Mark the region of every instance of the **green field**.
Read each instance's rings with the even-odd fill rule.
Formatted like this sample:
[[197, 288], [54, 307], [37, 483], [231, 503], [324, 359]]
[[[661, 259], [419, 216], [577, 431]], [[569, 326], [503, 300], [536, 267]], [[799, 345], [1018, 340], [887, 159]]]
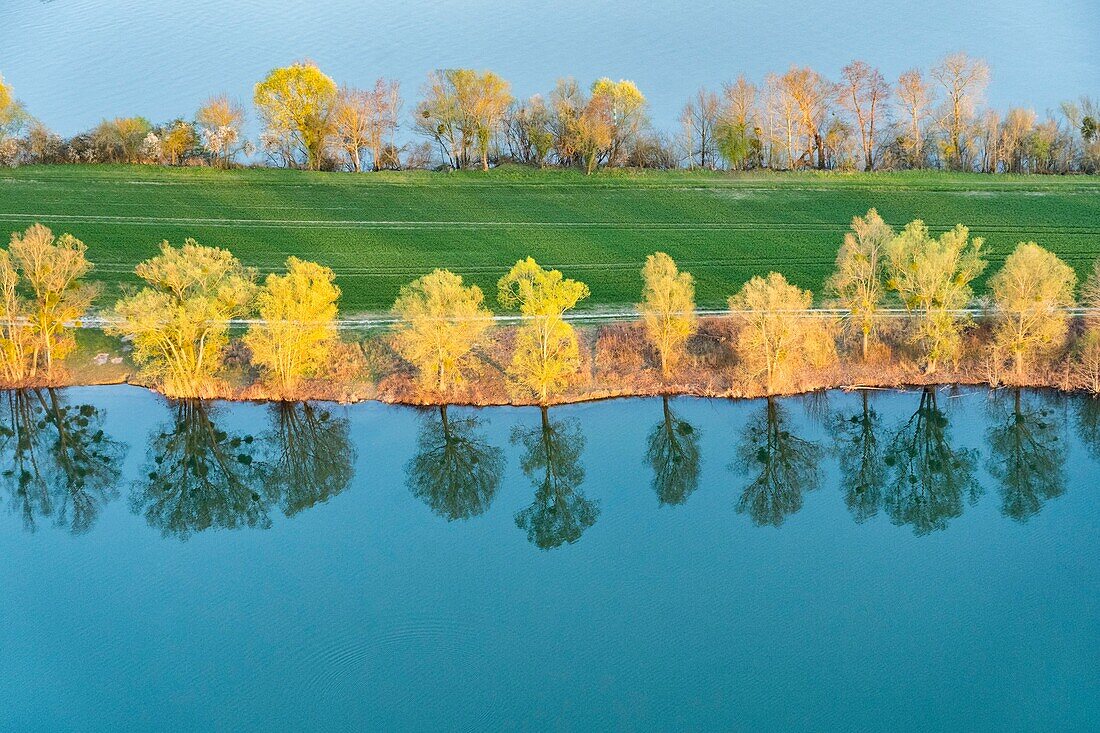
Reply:
[[1083, 274], [1100, 254], [1100, 177], [1024, 177], [934, 173], [844, 174], [730, 174], [674, 172], [607, 172], [588, 178], [570, 171], [498, 170], [487, 173], [387, 173], [358, 175], [262, 169], [233, 171], [122, 166], [49, 166], [0, 171], [0, 227], [12, 232], [37, 221], [85, 240], [110, 302], [120, 283], [133, 281], [132, 265], [153, 254], [163, 238], [177, 244], [187, 237], [227, 248], [262, 273], [278, 269], [289, 254], [314, 259], [333, 268], [344, 291], [345, 313], [379, 311], [389, 307], [400, 285], [436, 267], [449, 267], [493, 294], [496, 281], [518, 257], [529, 255], [591, 285], [589, 307], [628, 305], [639, 298], [641, 264], [648, 253], [665, 250], [697, 278], [700, 306], [719, 306], [747, 277], [774, 269], [816, 292], [830, 268], [849, 219], [873, 206], [893, 225], [921, 217], [937, 232], [961, 221], [985, 239], [995, 265], [1021, 240], [1033, 240], [1061, 255]]

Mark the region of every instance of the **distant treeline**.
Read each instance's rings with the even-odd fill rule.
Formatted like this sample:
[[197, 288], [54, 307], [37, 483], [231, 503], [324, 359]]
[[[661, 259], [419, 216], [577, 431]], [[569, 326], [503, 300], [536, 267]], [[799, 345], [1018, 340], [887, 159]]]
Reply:
[[[642, 267], [638, 321], [602, 330], [584, 344], [567, 314], [590, 294], [587, 286], [528, 258], [518, 261], [497, 283], [496, 303], [513, 315], [502, 325], [487, 304], [483, 290], [440, 268], [402, 287], [392, 309], [392, 330], [378, 340], [371, 364], [362, 342], [346, 342], [337, 322], [340, 292], [331, 269], [290, 256], [284, 273], [270, 273], [263, 282], [228, 251], [188, 240], [179, 248], [163, 242], [159, 254], [135, 266], [135, 275], [144, 283], [101, 312], [106, 332], [128, 344], [142, 381], [178, 398], [227, 395], [226, 371], [244, 371], [256, 397], [300, 398], [311, 382], [331, 385], [398, 382], [397, 399], [415, 402], [498, 401], [503, 398], [545, 405], [568, 397], [584, 379], [600, 373], [613, 393], [775, 394], [806, 389], [808, 384], [881, 384], [962, 379], [993, 383], [1042, 384], [1100, 392], [1100, 264], [1078, 292], [1075, 270], [1036, 243], [1020, 243], [988, 282], [989, 297], [976, 303], [972, 285], [988, 266], [983, 242], [962, 225], [936, 236], [918, 219], [897, 232], [873, 210], [853, 220], [840, 248], [824, 301], [815, 308], [814, 296], [776, 272], [754, 277], [729, 297], [725, 315], [703, 320], [695, 307], [695, 280], [664, 253], [651, 254]], [[0, 382], [8, 387], [66, 382], [64, 360], [77, 346], [71, 328], [85, 319], [101, 289], [86, 278], [93, 269], [83, 242], [35, 223], [0, 250]], [[242, 336], [231, 333], [233, 323], [248, 327]]]
[[0, 165], [43, 163], [129, 163], [232, 166], [244, 162], [320, 170], [362, 170], [490, 167], [504, 163], [581, 168], [590, 173], [601, 166], [646, 168], [882, 170], [928, 168], [997, 173], [1093, 173], [1100, 169], [1100, 102], [1084, 96], [1042, 116], [1024, 106], [999, 111], [981, 104], [990, 70], [984, 61], [956, 52], [926, 71], [914, 68], [891, 80], [864, 61], [852, 61], [833, 81], [811, 68], [792, 66], [785, 74], [770, 73], [758, 84], [741, 76], [716, 91], [699, 88], [683, 106], [680, 130], [655, 130], [648, 120], [646, 97], [632, 81], [602, 78], [587, 86], [571, 78], [559, 80], [550, 93], [517, 100], [508, 81], [491, 71], [448, 69], [430, 73], [410, 114], [404, 115], [399, 83], [381, 78], [367, 88], [342, 87], [309, 61], [275, 69], [255, 87], [252, 104], [263, 131], [257, 141], [244, 135], [246, 108], [226, 95], [212, 97], [190, 118], [155, 124], [140, 116], [104, 120], [92, 130], [63, 139], [29, 113], [0, 78]]

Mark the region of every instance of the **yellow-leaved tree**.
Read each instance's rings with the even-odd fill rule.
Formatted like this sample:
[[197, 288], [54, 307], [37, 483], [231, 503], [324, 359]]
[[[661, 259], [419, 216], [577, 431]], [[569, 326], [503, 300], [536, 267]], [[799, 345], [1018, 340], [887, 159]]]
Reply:
[[484, 305], [483, 293], [478, 286], [464, 286], [462, 277], [443, 269], [438, 269], [402, 287], [392, 310], [401, 320], [395, 329], [394, 346], [398, 353], [417, 368], [423, 388], [444, 397], [465, 380], [466, 374], [476, 368], [473, 350], [484, 341], [492, 322], [492, 313]]
[[648, 256], [642, 272], [644, 281], [643, 302], [640, 306], [647, 336], [659, 355], [662, 375], [668, 377], [683, 355], [685, 344], [698, 328], [695, 310], [695, 291], [693, 277], [688, 273], [681, 273], [670, 256], [661, 252]]
[[33, 348], [33, 336], [26, 322], [26, 312], [25, 301], [18, 292], [19, 274], [15, 267], [7, 250], [0, 250], [0, 366], [4, 382], [8, 385], [17, 385], [25, 381], [30, 374], [31, 362], [29, 356]]
[[592, 84], [591, 96], [595, 106], [606, 110], [611, 130], [606, 152], [607, 164], [612, 165], [619, 164], [624, 155], [646, 124], [646, 99], [634, 82], [629, 80], [613, 81], [605, 76]]
[[137, 265], [134, 273], [148, 285], [115, 304], [116, 321], [107, 328], [108, 333], [132, 339], [134, 360], [142, 366], [142, 375], [159, 383], [166, 394], [173, 397], [205, 397], [211, 395], [216, 384], [216, 376], [223, 366], [222, 355], [228, 341], [229, 321], [248, 314], [255, 292], [254, 273], [244, 267], [228, 250], [204, 246], [189, 238], [181, 248], [174, 248], [166, 241], [161, 244], [160, 254]]
[[252, 362], [260, 368], [264, 381], [285, 397], [291, 397], [303, 378], [314, 376], [329, 359], [338, 336], [336, 327], [337, 305], [341, 292], [332, 270], [319, 264], [291, 257], [286, 260], [286, 274], [270, 273], [256, 295], [255, 304], [259, 322], [250, 325], [244, 341], [252, 353]]
[[574, 328], [563, 319], [564, 313], [590, 294], [586, 284], [570, 279], [565, 279], [560, 271], [543, 269], [534, 259], [529, 257], [517, 262], [510, 272], [498, 281], [498, 300], [504, 308], [518, 310], [524, 319], [517, 332], [510, 374], [517, 383], [538, 397], [544, 405], [551, 393], [565, 387], [574, 376], [580, 365], [578, 340]]
[[835, 359], [835, 348], [831, 334], [820, 319], [811, 315], [812, 293], [788, 282], [782, 274], [772, 272], [765, 278], [756, 276], [746, 283], [737, 294], [729, 298], [729, 306], [737, 331], [735, 347], [741, 366], [750, 379], [764, 375], [768, 392], [781, 388], [793, 369], [807, 363], [820, 367]]
[[254, 92], [254, 103], [266, 127], [265, 139], [267, 147], [284, 156], [288, 163], [298, 163], [304, 155], [306, 167], [311, 170], [319, 169], [331, 127], [333, 111], [337, 103], [338, 89], [334, 81], [311, 62], [305, 61], [272, 70], [264, 80], [256, 85]]
[[836, 258], [836, 269], [827, 282], [826, 287], [850, 313], [847, 322], [852, 330], [861, 334], [862, 356], [866, 361], [870, 342], [878, 327], [879, 311], [886, 292], [882, 274], [886, 247], [894, 238], [895, 232], [872, 207], [865, 217], [853, 217], [850, 231], [845, 234], [843, 243]]
[[[64, 358], [76, 345], [66, 326], [84, 315], [99, 291], [98, 285], [82, 282], [82, 278], [93, 269], [86, 257], [86, 245], [68, 233], [55, 238], [50, 228], [35, 223], [24, 232], [12, 234], [8, 252], [0, 269], [4, 271], [0, 276], [5, 288], [5, 311], [8, 316], [9, 343], [12, 359], [16, 358], [16, 351], [26, 350], [23, 355], [31, 378], [35, 377], [41, 367], [49, 377], [53, 373], [55, 362]], [[28, 292], [25, 299], [18, 294], [19, 287]], [[21, 335], [14, 334], [24, 326], [29, 333]]]
[[1012, 359], [1015, 377], [1021, 380], [1033, 359], [1051, 356], [1065, 345], [1069, 324], [1067, 309], [1075, 306], [1074, 291], [1077, 280], [1074, 270], [1052, 253], [1033, 242], [1019, 243], [1002, 268], [989, 279], [995, 316], [994, 346]]
[[910, 223], [886, 248], [888, 279], [886, 285], [897, 294], [907, 311], [917, 319], [910, 340], [921, 349], [927, 374], [934, 373], [941, 361], [957, 362], [961, 354], [962, 334], [972, 323], [972, 318], [960, 311], [969, 305], [973, 295], [971, 283], [981, 274], [987, 265], [982, 256], [983, 238], [970, 238], [968, 228], [960, 224], [935, 239], [921, 220]]

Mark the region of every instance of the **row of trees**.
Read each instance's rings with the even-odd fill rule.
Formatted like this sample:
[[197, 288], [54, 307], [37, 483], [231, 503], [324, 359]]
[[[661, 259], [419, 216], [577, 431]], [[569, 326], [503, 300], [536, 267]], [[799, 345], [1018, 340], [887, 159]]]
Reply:
[[587, 87], [570, 78], [560, 80], [549, 94], [517, 99], [507, 81], [494, 72], [460, 68], [431, 72], [412, 113], [409, 128], [421, 142], [397, 145], [402, 103], [398, 82], [380, 79], [367, 88], [342, 87], [308, 60], [272, 70], [255, 88], [252, 102], [263, 131], [256, 146], [244, 134], [245, 108], [225, 95], [209, 99], [191, 120], [178, 119], [159, 126], [139, 117], [105, 120], [92, 131], [64, 140], [27, 114], [0, 77], [0, 162], [113, 162], [178, 164], [197, 161], [224, 166], [260, 151], [272, 165], [335, 170], [446, 166], [457, 169], [508, 162], [581, 167], [591, 174], [599, 165], [666, 168], [686, 167], [746, 169], [842, 168], [867, 170], [929, 167], [987, 172], [1044, 173], [1100, 170], [1100, 105], [1090, 97], [1067, 103], [1041, 120], [1032, 109], [1017, 107], [1002, 111], [983, 107], [983, 95], [991, 74], [985, 61], [955, 52], [928, 69], [909, 69], [893, 81], [865, 61], [851, 61], [833, 81], [812, 68], [793, 66], [783, 74], [769, 73], [759, 85], [742, 75], [718, 91], [699, 89], [683, 107], [680, 132], [666, 136], [650, 126], [646, 98], [632, 81], [600, 78]]
[[[0, 398], [0, 489], [30, 532], [48, 521], [77, 535], [91, 530], [104, 506], [119, 498], [122, 484], [130, 484], [129, 507], [165, 535], [183, 540], [208, 529], [266, 528], [276, 510], [289, 518], [346, 490], [355, 472], [350, 420], [320, 405], [297, 402], [274, 403], [267, 410], [266, 427], [250, 433], [224, 425], [217, 407], [194, 399], [171, 404], [169, 418], [150, 431], [146, 458], [133, 482], [124, 479], [122, 469], [129, 446], [110, 435], [103, 407], [69, 402], [69, 396], [54, 389], [7, 390]], [[981, 451], [954, 439], [949, 405], [936, 388], [923, 388], [899, 415], [884, 414], [864, 390], [857, 402], [834, 407], [821, 395], [806, 398], [807, 415], [827, 429], [833, 440], [821, 443], [804, 437], [787, 404], [770, 397], [753, 408], [734, 440], [730, 469], [744, 479], [735, 507], [759, 526], [778, 526], [802, 507], [804, 494], [821, 487], [820, 462], [831, 452], [839, 461], [838, 485], [853, 519], [862, 523], [880, 514], [920, 535], [943, 529], [990, 488], [996, 490], [1003, 515], [1024, 523], [1066, 490], [1066, 412], [1053, 394], [1001, 390], [987, 402], [985, 481], [980, 480]], [[422, 412], [415, 449], [404, 468], [409, 491], [441, 518], [456, 522], [485, 514], [501, 490], [506, 452], [487, 437], [481, 414], [454, 415], [444, 406]], [[522, 470], [534, 487], [532, 503], [515, 513], [515, 523], [543, 550], [577, 541], [600, 517], [600, 502], [584, 494], [584, 432], [577, 418], [563, 418], [544, 408], [537, 422], [515, 426], [511, 436]], [[651, 488], [660, 506], [684, 504], [701, 484], [701, 432], [665, 398], [645, 441], [644, 460], [651, 472]], [[1075, 432], [1093, 456], [1100, 452], [1100, 401], [1077, 399]]]
[[[991, 324], [985, 360], [989, 374], [1021, 382], [1068, 352], [1077, 278], [1073, 269], [1036, 243], [1020, 243], [988, 282], [988, 301], [975, 308], [973, 283], [986, 268], [983, 241], [960, 225], [935, 237], [920, 220], [897, 232], [873, 210], [853, 220], [825, 289], [844, 317], [813, 307], [813, 295], [777, 273], [754, 277], [729, 299], [730, 339], [742, 378], [772, 393], [787, 389], [802, 371], [832, 366], [847, 349], [866, 362], [885, 346], [882, 330], [889, 328], [930, 376], [946, 365], [957, 366], [964, 355], [964, 336], [980, 316]], [[263, 382], [275, 395], [293, 395], [303, 380], [321, 375], [339, 341], [337, 318], [340, 292], [331, 269], [291, 256], [283, 273], [271, 273], [262, 283], [228, 251], [189, 240], [177, 248], [164, 241], [159, 254], [134, 268], [144, 286], [127, 293], [111, 309], [105, 330], [132, 342], [134, 358], [146, 377], [172, 396], [195, 397], [216, 393], [233, 320], [249, 319], [242, 339]], [[9, 385], [50, 378], [74, 344], [71, 327], [85, 315], [99, 290], [84, 277], [92, 270], [83, 242], [37, 224], [12, 236], [8, 250], [0, 250], [0, 369]], [[423, 396], [445, 401], [482, 369], [488, 348], [499, 340], [482, 289], [445, 270], [436, 270], [402, 288], [393, 309], [398, 318], [391, 340], [394, 350], [417, 371]], [[497, 303], [521, 317], [508, 334], [510, 383], [520, 392], [546, 405], [570, 386], [583, 366], [578, 336], [566, 314], [590, 294], [587, 286], [528, 258], [520, 261], [498, 282]], [[693, 278], [664, 253], [654, 253], [644, 263], [641, 311], [642, 329], [663, 378], [673, 378], [699, 325]], [[1089, 309], [1077, 347], [1076, 369], [1100, 392], [1100, 319]], [[1095, 271], [1080, 292], [1086, 308], [1100, 310], [1100, 272]], [[904, 314], [902, 331], [892, 326]]]

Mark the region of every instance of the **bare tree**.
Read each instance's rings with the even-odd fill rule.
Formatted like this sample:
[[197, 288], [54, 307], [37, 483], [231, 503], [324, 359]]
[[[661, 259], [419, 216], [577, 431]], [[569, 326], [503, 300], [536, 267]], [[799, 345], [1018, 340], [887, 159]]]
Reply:
[[700, 168], [713, 169], [717, 158], [715, 130], [719, 119], [719, 101], [717, 95], [704, 89], [700, 88], [692, 98], [685, 104], [681, 116], [688, 166], [694, 168], [697, 161]]
[[362, 170], [362, 151], [370, 151], [372, 170], [380, 170], [384, 155], [384, 149], [391, 144], [398, 125], [400, 98], [398, 82], [378, 79], [373, 89], [363, 90], [352, 88], [342, 88], [339, 95], [333, 121], [334, 141], [341, 153], [346, 154], [350, 168], [357, 172]]
[[806, 141], [806, 158], [812, 150], [816, 152], [816, 166], [820, 169], [825, 168], [825, 143], [822, 129], [825, 124], [825, 119], [833, 100], [834, 92], [833, 86], [820, 74], [809, 67], [793, 67], [780, 78], [780, 88], [785, 96], [789, 98], [797, 111], [800, 127]]
[[975, 111], [989, 79], [989, 67], [983, 60], [971, 58], [961, 51], [947, 56], [930, 72], [946, 93], [945, 104], [938, 121], [946, 136], [945, 154], [949, 164], [954, 168], [962, 168], [968, 163], [968, 153], [964, 133], [974, 117]]
[[859, 132], [864, 162], [864, 170], [869, 171], [873, 170], [875, 165], [876, 125], [889, 100], [891, 92], [890, 87], [885, 78], [879, 70], [862, 61], [856, 60], [844, 67], [841, 73], [842, 81], [838, 86], [839, 103], [852, 114]]
[[896, 99], [903, 122], [904, 133], [901, 139], [902, 152], [909, 167], [922, 168], [925, 160], [923, 131], [926, 122], [929, 118], [934, 99], [933, 92], [919, 70], [914, 68], [900, 75], [896, 88]]

